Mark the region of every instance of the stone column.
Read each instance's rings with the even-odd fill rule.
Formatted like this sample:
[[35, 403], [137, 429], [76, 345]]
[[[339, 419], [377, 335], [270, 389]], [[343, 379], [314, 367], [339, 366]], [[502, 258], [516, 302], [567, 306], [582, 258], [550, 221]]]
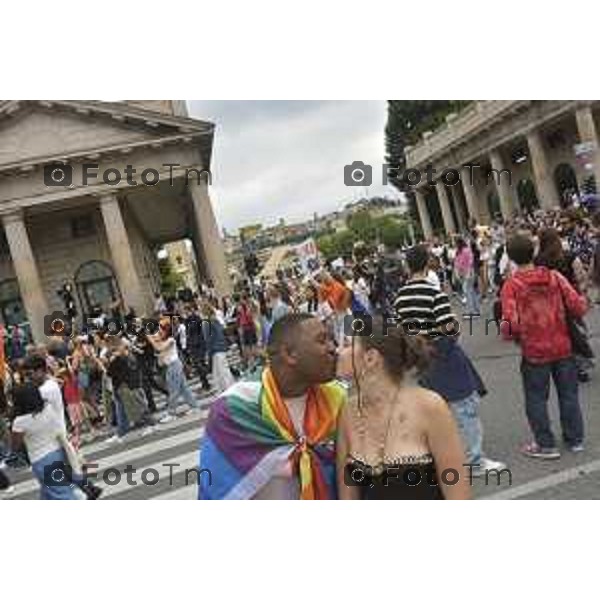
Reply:
[[438, 181], [436, 185], [436, 189], [444, 223], [445, 230], [448, 235], [456, 233], [456, 228], [450, 206], [450, 202], [447, 189], [441, 181]]
[[495, 183], [497, 181], [497, 188], [500, 200], [502, 216], [506, 219], [512, 218], [511, 217], [516, 205], [513, 187], [512, 176], [512, 172], [509, 180], [507, 173], [501, 173], [506, 170], [504, 159], [499, 149], [497, 148], [490, 152], [490, 157], [491, 167], [496, 170], [496, 174], [491, 174], [489, 178], [494, 178]]
[[[466, 201], [469, 213], [472, 218], [476, 219], [478, 223], [482, 222], [486, 222], [485, 214], [481, 207], [475, 187], [475, 169], [464, 169], [461, 175], [461, 183]], [[471, 171], [473, 171], [473, 181], [471, 181]]]
[[5, 233], [10, 251], [14, 269], [18, 282], [21, 296], [31, 327], [33, 339], [38, 343], [45, 342], [44, 325], [44, 316], [49, 314], [47, 305], [29, 238], [23, 215], [20, 211], [2, 216]]
[[461, 202], [462, 198], [460, 198], [460, 191], [458, 188], [459, 184], [457, 183], [456, 185], [451, 187], [447, 187], [446, 190], [449, 195], [450, 203], [451, 201], [454, 205], [456, 217], [458, 221], [458, 227], [460, 231], [468, 230], [469, 215], [465, 212], [463, 203]]
[[232, 294], [232, 284], [228, 272], [224, 249], [210, 199], [206, 182], [202, 180], [199, 184], [194, 183], [189, 186], [189, 190], [192, 201], [198, 235], [198, 244], [202, 247], [198, 261], [204, 261], [204, 269], [213, 283], [215, 290], [219, 296]]
[[579, 138], [582, 143], [589, 143], [592, 149], [593, 163], [593, 172], [596, 181], [597, 189], [600, 190], [600, 156], [598, 150], [598, 144], [597, 131], [591, 107], [589, 104], [576, 110], [576, 120]]
[[539, 130], [532, 130], [527, 135], [527, 141], [530, 153], [533, 175], [538, 198], [540, 202], [540, 206], [545, 209], [552, 208], [559, 206], [559, 200], [557, 191], [554, 183], [550, 166], [548, 162], [543, 140]]
[[138, 316], [149, 315], [149, 300], [144, 296], [129, 239], [117, 197], [114, 193], [104, 195], [100, 199], [100, 206], [112, 258], [113, 265], [115, 269], [126, 312], [129, 305], [133, 308]]
[[424, 192], [423, 190], [416, 188], [415, 191], [416, 202], [420, 220], [421, 226], [425, 240], [430, 240], [433, 236], [433, 230]]

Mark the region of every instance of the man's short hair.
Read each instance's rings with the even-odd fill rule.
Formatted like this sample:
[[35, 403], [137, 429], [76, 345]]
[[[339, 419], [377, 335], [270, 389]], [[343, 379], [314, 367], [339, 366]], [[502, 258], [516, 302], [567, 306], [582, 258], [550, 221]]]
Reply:
[[507, 243], [507, 251], [508, 257], [518, 265], [526, 265], [532, 263], [534, 255], [534, 243], [530, 236], [522, 233], [517, 233], [510, 238]]
[[298, 336], [299, 330], [303, 323], [316, 317], [308, 313], [288, 313], [276, 321], [273, 325], [270, 332], [267, 348], [268, 357], [271, 358], [279, 353], [283, 345], [289, 344]]
[[406, 259], [407, 265], [411, 273], [422, 271], [427, 267], [430, 257], [428, 247], [424, 244], [420, 244], [409, 249], [406, 254]]

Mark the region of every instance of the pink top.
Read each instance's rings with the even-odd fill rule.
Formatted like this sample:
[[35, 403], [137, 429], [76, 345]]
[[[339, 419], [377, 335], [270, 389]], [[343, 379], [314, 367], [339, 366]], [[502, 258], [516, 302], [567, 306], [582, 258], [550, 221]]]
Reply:
[[472, 252], [468, 246], [462, 249], [456, 256], [454, 262], [454, 266], [456, 271], [459, 276], [466, 276], [470, 274], [472, 270], [473, 266], [473, 256]]

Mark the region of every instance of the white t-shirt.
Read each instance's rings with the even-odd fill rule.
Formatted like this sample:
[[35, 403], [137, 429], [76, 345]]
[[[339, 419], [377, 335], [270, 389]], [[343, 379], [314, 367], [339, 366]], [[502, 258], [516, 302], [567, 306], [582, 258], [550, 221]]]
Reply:
[[60, 386], [57, 381], [49, 377], [38, 389], [42, 397], [45, 401], [55, 412], [63, 427], [66, 433], [66, 426], [64, 414], [64, 408], [62, 394]]
[[365, 308], [369, 308], [369, 288], [367, 284], [361, 276], [356, 282], [352, 280], [350, 287], [355, 295], [357, 299]]
[[436, 258], [441, 259], [444, 250], [443, 246], [437, 245], [438, 246], [434, 246], [431, 248], [431, 252]]
[[64, 424], [58, 417], [55, 410], [50, 404], [46, 404], [40, 413], [19, 416], [15, 418], [12, 428], [14, 433], [24, 433], [24, 441], [30, 461], [35, 462], [47, 455], [62, 448], [61, 444], [59, 441], [59, 436], [64, 435]]
[[187, 348], [187, 334], [185, 325], [181, 322], [178, 326], [177, 331], [177, 335], [179, 339], [180, 347], [181, 345], [182, 350], [186, 350]]
[[434, 271], [430, 269], [427, 274], [426, 279], [426, 281], [433, 285], [436, 289], [441, 290], [441, 284], [438, 276]]
[[159, 351], [158, 360], [159, 364], [163, 366], [167, 366], [172, 363], [179, 359], [178, 351], [175, 340], [171, 337], [166, 340], [168, 342], [163, 349]]

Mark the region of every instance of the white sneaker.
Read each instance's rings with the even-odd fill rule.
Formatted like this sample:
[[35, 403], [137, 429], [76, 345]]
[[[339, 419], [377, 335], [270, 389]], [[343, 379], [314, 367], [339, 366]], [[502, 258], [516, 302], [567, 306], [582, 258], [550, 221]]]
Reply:
[[473, 466], [470, 470], [473, 477], [480, 477], [486, 474], [490, 470], [494, 470], [494, 469], [499, 471], [506, 468], [506, 464], [500, 461], [493, 460], [483, 456], [478, 467]]
[[167, 424], [175, 420], [175, 416], [171, 415], [172, 414], [167, 414], [158, 421], [159, 424]]
[[108, 444], [119, 443], [123, 443], [123, 439], [122, 437], [117, 435], [113, 435], [113, 436], [107, 439], [106, 442]]
[[181, 405], [176, 408], [175, 413], [176, 411], [176, 416], [184, 416], [188, 413], [190, 412], [192, 407], [190, 405], [186, 403]]
[[0, 496], [3, 496], [7, 497], [11, 496], [15, 494], [15, 487], [14, 485], [10, 485], [9, 487], [3, 490], [0, 490]]
[[141, 437], [145, 437], [152, 434], [156, 431], [156, 427], [154, 426], [147, 426], [141, 433]]

